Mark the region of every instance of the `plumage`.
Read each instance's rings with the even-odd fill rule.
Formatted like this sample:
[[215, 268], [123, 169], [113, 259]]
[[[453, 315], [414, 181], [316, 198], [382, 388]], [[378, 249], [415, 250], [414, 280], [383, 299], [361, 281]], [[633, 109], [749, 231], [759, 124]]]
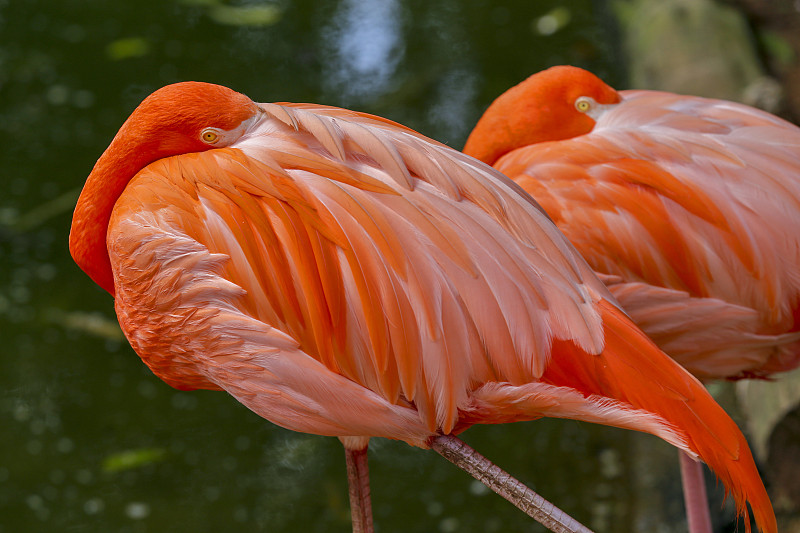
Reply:
[[650, 91], [615, 91], [592, 74], [579, 68], [560, 66], [537, 73], [497, 98], [478, 122], [463, 151], [491, 164], [531, 194], [598, 274], [627, 314], [667, 353], [700, 379], [765, 377], [800, 365], [800, 276], [800, 128], [767, 113], [736, 103]]
[[[709, 463], [731, 489], [742, 511], [749, 500], [759, 523], [769, 532], [771, 510], [743, 436], [699, 383], [655, 347], [624, 316], [605, 287], [535, 202], [492, 168], [386, 119], [340, 109], [304, 104], [255, 104], [230, 91], [214, 104], [220, 116], [240, 118], [222, 126], [181, 118], [163, 127], [184, 130], [190, 150], [162, 151], [139, 168], [117, 171], [115, 143], [135, 143], [136, 135], [117, 137], [90, 175], [81, 198], [102, 196], [101, 190], [121, 191], [116, 199], [99, 204], [79, 200], [70, 240], [75, 260], [113, 293], [118, 319], [131, 345], [155, 374], [177, 388], [223, 389], [269, 421], [296, 431], [347, 437], [388, 437], [426, 448], [434, 436], [459, 432], [476, 423], [508, 422], [550, 416], [581, 419], [653, 433]], [[122, 128], [133, 133], [150, 110], [206, 108], [204, 84], [176, 84], [150, 95]], [[219, 137], [209, 146], [197, 141], [210, 131]], [[106, 246], [98, 250], [95, 232], [105, 234]]]
[[[800, 365], [800, 322], [798, 316], [800, 293], [800, 155], [800, 128], [767, 113], [736, 103], [651, 91], [621, 91], [622, 102], [604, 112], [590, 131], [573, 138], [531, 144], [509, 140], [503, 156], [490, 162], [533, 196], [597, 272], [610, 276], [608, 286], [626, 312], [670, 355], [701, 379], [765, 377]], [[585, 92], [603, 82], [571, 79], [565, 82]], [[569, 123], [567, 113], [580, 114], [571, 104], [558, 120]], [[537, 74], [525, 83], [533, 95]], [[478, 155], [477, 140], [465, 152]], [[472, 136], [485, 135], [477, 126]], [[565, 67], [550, 69], [559, 74]]]
[[[176, 309], [191, 313], [214, 304], [216, 288], [245, 319], [269, 324], [297, 340], [297, 348], [346, 377], [383, 393], [393, 404], [401, 397], [419, 406], [428, 429], [451, 431], [472, 385], [492, 378], [522, 382], [542, 376], [553, 336], [572, 340], [594, 353], [602, 348], [602, 334], [590, 291], [603, 289], [553, 229], [536, 206], [505, 184], [494, 184], [495, 175], [463, 157], [462, 179], [451, 188], [469, 195], [472, 187], [491, 192], [489, 213], [471, 202], [453, 202], [424, 180], [426, 164], [434, 165], [448, 153], [431, 144], [427, 160], [418, 161], [416, 172], [398, 176], [397, 168], [407, 168], [397, 149], [411, 133], [331, 121], [320, 107], [313, 122], [305, 109], [286, 108], [299, 126], [275, 131], [276, 121], [264, 121], [270, 137], [254, 132], [238, 147], [162, 160], [147, 167], [133, 179], [115, 205], [108, 237], [110, 258], [115, 271], [118, 310], [127, 315], [141, 307], [139, 280], [126, 278], [131, 270], [147, 278], [148, 292], [163, 302], [164, 294], [192, 296], [187, 304], [172, 302], [160, 325], [153, 303], [124, 329], [142, 329], [139, 321], [146, 320], [154, 332], [186, 319]], [[492, 214], [518, 211], [518, 217], [540, 221], [517, 240]], [[338, 127], [350, 152], [345, 161], [333, 155], [315, 135]], [[187, 237], [208, 247], [209, 259], [190, 266], [181, 240]], [[174, 345], [174, 334], [158, 331], [157, 338], [167, 338], [170, 345], [141, 343], [136, 351], [161, 353]], [[141, 263], [151, 235], [159, 235], [159, 255], [150, 258], [145, 269], [129, 263]], [[230, 325], [216, 320], [207, 334], [218, 339]], [[261, 160], [276, 162], [284, 171], [278, 175]], [[246, 165], [227, 153], [238, 149], [247, 159]], [[245, 293], [236, 297], [227, 283], [232, 282]], [[163, 266], [176, 264], [180, 277], [170, 269], [162, 276]], [[230, 258], [223, 265], [210, 259], [221, 254]], [[242, 357], [254, 362], [251, 351], [242, 349]], [[521, 240], [540, 243], [536, 248], [522, 245]], [[216, 345], [204, 348], [207, 356]], [[302, 129], [310, 121], [315, 129]], [[366, 175], [366, 188], [358, 179]], [[341, 322], [335, 329], [332, 316]]]

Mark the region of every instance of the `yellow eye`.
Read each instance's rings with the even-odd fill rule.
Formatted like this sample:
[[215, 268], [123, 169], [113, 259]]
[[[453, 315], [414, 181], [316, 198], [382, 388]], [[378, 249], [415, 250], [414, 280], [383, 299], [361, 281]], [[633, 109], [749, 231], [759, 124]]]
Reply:
[[592, 107], [591, 101], [586, 97], [581, 97], [575, 101], [575, 106], [577, 110], [584, 113], [589, 111]]
[[208, 144], [214, 144], [219, 140], [220, 136], [218, 132], [212, 129], [206, 129], [201, 132], [201, 137], [202, 141]]

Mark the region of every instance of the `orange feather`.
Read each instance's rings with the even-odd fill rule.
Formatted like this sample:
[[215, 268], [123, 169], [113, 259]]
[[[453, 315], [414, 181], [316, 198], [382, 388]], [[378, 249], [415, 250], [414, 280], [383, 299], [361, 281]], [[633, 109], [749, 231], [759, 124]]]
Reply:
[[[461, 431], [470, 425], [556, 415], [650, 432], [708, 461], [730, 486], [741, 509], [749, 500], [762, 520], [763, 487], [738, 487], [757, 476], [739, 432], [717, 407], [724, 433], [695, 422], [695, 410], [716, 410], [701, 385], [666, 356], [645, 359], [650, 352], [660, 354], [614, 306], [610, 293], [535, 202], [501, 174], [466, 156], [385, 119], [324, 106], [257, 104], [228, 89], [202, 84], [179, 84], [156, 91], [136, 110], [89, 176], [74, 216], [70, 244], [77, 263], [113, 294], [120, 323], [133, 348], [157, 375], [175, 387], [224, 389], [263, 418], [296, 431], [347, 437], [388, 437], [426, 448], [434, 436]], [[683, 388], [649, 387], [652, 392], [628, 381], [638, 360], [649, 380], [662, 371]], [[139, 166], [119, 158], [159, 135], [159, 127], [174, 140], [166, 148], [139, 157]]]
[[[800, 252], [800, 129], [767, 113], [729, 102], [646, 91], [615, 91], [592, 74], [573, 67], [555, 67], [531, 77], [499, 97], [480, 120], [466, 143], [465, 152], [495, 166], [538, 200], [578, 250], [602, 277], [628, 315], [667, 353], [701, 379], [762, 377], [800, 365], [800, 325], [797, 320], [800, 297], [800, 278], [796, 273]], [[774, 530], [774, 518], [762, 484], [752, 470], [746, 475], [743, 465], [752, 461], [741, 438], [731, 447], [733, 428], [712, 430], [718, 441], [693, 441], [714, 459], [741, 456], [725, 474], [706, 460], [735, 495], [740, 512], [745, 493], [762, 530]], [[716, 416], [698, 407], [696, 423], [716, 424]], [[599, 369], [580, 371], [568, 366], [571, 376], [597, 377]], [[638, 337], [630, 333], [617, 339], [627, 342]], [[645, 396], [637, 396], [641, 406], [649, 405]], [[607, 352], [616, 337], [607, 337]], [[658, 357], [651, 348], [648, 357]], [[615, 366], [622, 376], [625, 368]]]

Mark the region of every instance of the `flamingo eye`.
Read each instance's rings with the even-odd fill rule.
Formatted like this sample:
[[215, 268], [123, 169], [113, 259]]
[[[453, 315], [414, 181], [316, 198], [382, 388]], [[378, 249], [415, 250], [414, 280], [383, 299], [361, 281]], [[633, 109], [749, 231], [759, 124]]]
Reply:
[[594, 100], [588, 97], [579, 97], [575, 102], [575, 108], [579, 111], [583, 113], [587, 113], [589, 111], [593, 108]]
[[200, 135], [202, 141], [207, 144], [214, 144], [219, 141], [221, 137], [220, 133], [215, 129], [211, 128], [207, 128], [202, 131]]

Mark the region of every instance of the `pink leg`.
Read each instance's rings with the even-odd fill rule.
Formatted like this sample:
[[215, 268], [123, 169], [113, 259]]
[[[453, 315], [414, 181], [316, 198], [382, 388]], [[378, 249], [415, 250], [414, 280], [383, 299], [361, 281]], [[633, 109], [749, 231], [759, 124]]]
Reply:
[[683, 452], [679, 452], [682, 481], [685, 505], [689, 528], [689, 533], [712, 533], [712, 529], [705, 483], [703, 475], [703, 463], [694, 460]]
[[501, 469], [458, 438], [450, 435], [445, 435], [434, 438], [431, 443], [431, 447], [445, 458], [483, 483], [488, 487], [527, 514], [555, 533], [592, 533], [591, 531]]
[[367, 448], [365, 444], [362, 449], [351, 449], [345, 446], [347, 470], [349, 485], [349, 493], [351, 510], [353, 533], [374, 533], [373, 525], [367, 456]]

